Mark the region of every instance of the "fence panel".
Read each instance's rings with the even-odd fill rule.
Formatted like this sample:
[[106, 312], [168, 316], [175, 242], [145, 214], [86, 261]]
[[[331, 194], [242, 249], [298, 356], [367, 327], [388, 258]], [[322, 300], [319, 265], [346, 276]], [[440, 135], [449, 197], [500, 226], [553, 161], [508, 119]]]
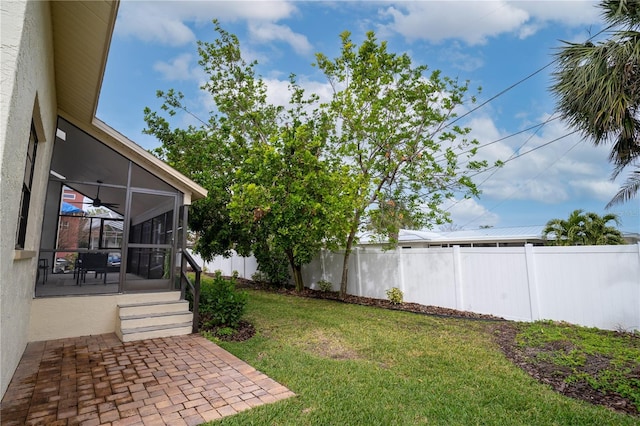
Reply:
[[[386, 298], [385, 290], [395, 286], [404, 291], [404, 301], [495, 315], [506, 319], [528, 321], [540, 319], [560, 320], [582, 325], [608, 329], [640, 330], [640, 244], [634, 245], [586, 247], [513, 247], [400, 249], [386, 252], [374, 247], [356, 248], [351, 256], [348, 293], [365, 297]], [[323, 252], [321, 260], [316, 260], [302, 269], [309, 285], [322, 278], [332, 281], [336, 291], [341, 277], [342, 253]]]
[[[549, 247], [423, 248], [400, 249], [387, 251], [372, 246], [355, 248], [350, 256], [347, 293], [361, 296], [386, 299], [386, 289], [397, 287], [404, 291], [404, 301], [500, 316], [507, 319], [527, 321], [539, 319], [550, 319], [606, 329], [640, 330], [640, 244], [619, 246]], [[343, 252], [322, 251], [311, 263], [303, 267], [303, 277], [307, 286], [315, 288], [317, 281], [323, 279], [333, 283], [333, 289], [338, 291], [342, 272]], [[235, 255], [229, 258], [218, 257], [204, 264], [207, 271], [222, 270], [224, 275], [231, 275], [235, 269], [241, 277], [248, 278], [257, 270], [256, 258], [245, 258]], [[195, 254], [196, 261], [202, 264], [202, 259]]]
[[550, 247], [534, 247], [536, 261], [541, 317], [594, 327], [612, 329], [640, 330], [640, 245], [628, 246]]
[[404, 279], [403, 288], [405, 301], [409, 301], [425, 305], [431, 305], [456, 309], [456, 287], [451, 284], [455, 281], [454, 272], [454, 260], [451, 249], [445, 248], [411, 248], [413, 249], [402, 249]]
[[531, 320], [531, 316], [526, 261], [524, 253], [524, 247], [502, 248], [486, 247], [488, 248], [460, 248], [462, 279], [463, 303], [462, 310], [499, 316], [507, 319], [523, 321]]
[[216, 256], [212, 261], [206, 262], [197, 254], [189, 250], [188, 250], [196, 262], [198, 264], [203, 266], [203, 271], [211, 273], [217, 270], [220, 270], [224, 276], [231, 276], [236, 270], [241, 278], [251, 279], [251, 277], [257, 270], [257, 260], [253, 257], [241, 257], [233, 251], [231, 257]]

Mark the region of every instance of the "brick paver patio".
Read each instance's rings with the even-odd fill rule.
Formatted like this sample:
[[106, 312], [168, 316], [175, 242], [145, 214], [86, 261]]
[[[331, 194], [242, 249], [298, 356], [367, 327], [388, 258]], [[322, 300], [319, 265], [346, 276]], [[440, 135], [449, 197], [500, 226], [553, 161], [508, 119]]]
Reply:
[[294, 396], [291, 391], [201, 336], [196, 334], [123, 343], [113, 334], [29, 343], [2, 402], [0, 415], [1, 425], [194, 425], [228, 416], [253, 407]]

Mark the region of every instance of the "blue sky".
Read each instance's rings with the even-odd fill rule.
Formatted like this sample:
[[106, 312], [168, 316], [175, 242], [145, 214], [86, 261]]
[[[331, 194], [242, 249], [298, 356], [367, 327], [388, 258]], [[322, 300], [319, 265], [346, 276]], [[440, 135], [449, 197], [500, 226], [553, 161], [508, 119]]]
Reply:
[[[142, 134], [144, 106], [159, 110], [156, 91], [174, 88], [185, 93], [189, 108], [204, 119], [212, 108], [210, 99], [197, 88], [207, 79], [197, 64], [196, 40], [213, 40], [215, 35], [211, 21], [216, 18], [226, 30], [239, 36], [244, 57], [259, 61], [259, 72], [269, 86], [269, 98], [273, 103], [284, 104], [288, 96], [286, 91], [288, 74], [295, 73], [304, 88], [326, 97], [330, 92], [326, 81], [312, 65], [316, 51], [334, 58], [339, 52], [341, 31], [350, 30], [354, 41], [359, 42], [369, 30], [375, 31], [378, 39], [387, 41], [391, 52], [408, 52], [415, 64], [427, 64], [431, 70], [439, 69], [447, 76], [470, 81], [470, 88], [482, 88], [478, 103], [482, 103], [550, 63], [555, 50], [562, 45], [560, 40], [583, 42], [602, 29], [600, 11], [593, 1], [466, 1], [371, 2], [341, 1], [326, 2], [256, 1], [125, 1], [121, 2], [99, 103], [98, 117], [146, 149], [158, 146], [156, 139]], [[604, 207], [617, 190], [620, 182], [608, 181], [612, 168], [607, 160], [609, 147], [596, 147], [574, 135], [550, 142], [571, 132], [560, 120], [554, 119], [554, 100], [549, 90], [553, 65], [536, 74], [465, 117], [464, 123], [473, 129], [472, 134], [482, 145], [542, 123], [546, 124], [481, 149], [478, 156], [491, 162], [530, 152], [509, 162], [500, 170], [479, 175], [475, 179], [483, 193], [479, 199], [454, 202], [449, 206], [455, 226], [471, 229], [484, 225], [499, 227], [541, 225], [553, 218], [566, 218], [575, 208], [605, 214]], [[637, 199], [609, 210], [619, 215], [625, 231], [640, 232], [640, 204]], [[188, 122], [175, 121], [174, 126], [184, 127]]]

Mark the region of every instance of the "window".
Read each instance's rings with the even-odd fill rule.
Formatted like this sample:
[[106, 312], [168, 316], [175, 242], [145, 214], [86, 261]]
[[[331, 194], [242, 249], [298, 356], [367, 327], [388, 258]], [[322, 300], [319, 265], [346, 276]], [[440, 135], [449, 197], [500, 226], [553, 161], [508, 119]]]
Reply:
[[32, 123], [31, 128], [27, 153], [20, 205], [19, 210], [19, 216], [17, 233], [16, 238], [16, 249], [24, 249], [26, 237], [27, 224], [31, 195], [35, 165], [37, 146], [37, 137], [34, 124]]
[[72, 193], [65, 193], [67, 192], [63, 193], [63, 199], [68, 200], [75, 200], [76, 198], [76, 194]]

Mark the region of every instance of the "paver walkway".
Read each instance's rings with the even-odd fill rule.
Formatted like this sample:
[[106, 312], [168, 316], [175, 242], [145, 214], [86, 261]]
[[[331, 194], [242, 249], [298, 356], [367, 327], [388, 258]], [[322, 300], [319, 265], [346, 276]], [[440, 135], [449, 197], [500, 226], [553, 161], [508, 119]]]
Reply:
[[227, 416], [260, 405], [291, 397], [294, 393], [203, 337], [196, 334], [123, 343], [113, 334], [29, 343], [1, 404], [0, 419], [3, 425], [195, 425]]

